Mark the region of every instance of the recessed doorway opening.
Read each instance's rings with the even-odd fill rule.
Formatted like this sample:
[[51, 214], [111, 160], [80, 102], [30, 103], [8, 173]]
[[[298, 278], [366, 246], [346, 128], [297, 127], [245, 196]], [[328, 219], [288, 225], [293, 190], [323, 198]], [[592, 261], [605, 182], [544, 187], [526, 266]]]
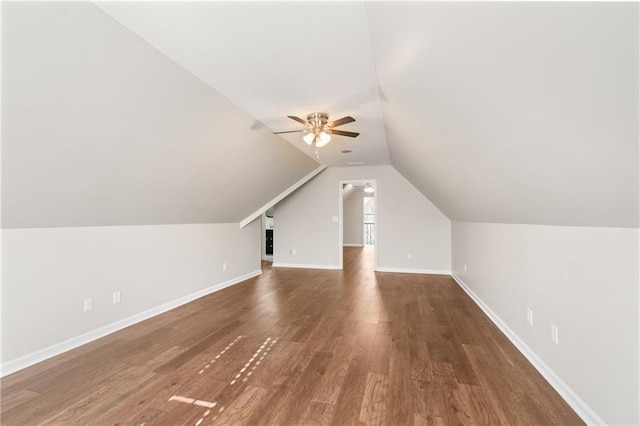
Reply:
[[368, 246], [375, 245], [375, 198], [372, 192], [367, 193], [365, 187], [365, 193], [368, 194], [363, 197], [363, 245]]
[[262, 214], [261, 219], [261, 260], [268, 262], [273, 262], [274, 226], [274, 208], [272, 207]]
[[356, 180], [340, 181], [339, 190], [339, 261], [340, 269], [344, 269], [343, 258], [343, 251], [347, 247], [359, 247], [373, 251], [374, 269], [377, 269], [377, 187], [375, 179], [367, 179], [363, 180]]

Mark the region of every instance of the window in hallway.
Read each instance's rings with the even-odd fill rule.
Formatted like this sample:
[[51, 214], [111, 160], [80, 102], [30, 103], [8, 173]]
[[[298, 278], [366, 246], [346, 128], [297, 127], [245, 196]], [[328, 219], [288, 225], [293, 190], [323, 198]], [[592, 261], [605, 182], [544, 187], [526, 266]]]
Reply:
[[375, 245], [375, 210], [374, 197], [363, 197], [363, 245]]

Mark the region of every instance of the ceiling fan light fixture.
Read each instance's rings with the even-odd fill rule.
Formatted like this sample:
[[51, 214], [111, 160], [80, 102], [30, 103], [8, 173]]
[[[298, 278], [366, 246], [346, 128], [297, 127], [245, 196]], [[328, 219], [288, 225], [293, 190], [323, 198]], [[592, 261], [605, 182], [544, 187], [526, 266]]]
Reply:
[[307, 134], [303, 136], [303, 141], [308, 145], [313, 145], [317, 148], [323, 147], [331, 141], [333, 135], [351, 137], [357, 137], [360, 133], [338, 130], [334, 128], [357, 121], [353, 117], [347, 116], [340, 119], [329, 122], [329, 116], [325, 113], [312, 113], [307, 115], [307, 119], [305, 120], [296, 116], [286, 116], [297, 122], [306, 126], [307, 129], [277, 132], [273, 134], [280, 134], [306, 132]]
[[321, 147], [325, 145], [330, 142], [331, 138], [331, 135], [325, 132], [320, 132], [318, 135], [318, 140], [316, 141], [316, 145], [317, 147]]
[[303, 138], [304, 142], [309, 145], [311, 145], [312, 144], [314, 139], [315, 139], [315, 134], [313, 133], [307, 133]]

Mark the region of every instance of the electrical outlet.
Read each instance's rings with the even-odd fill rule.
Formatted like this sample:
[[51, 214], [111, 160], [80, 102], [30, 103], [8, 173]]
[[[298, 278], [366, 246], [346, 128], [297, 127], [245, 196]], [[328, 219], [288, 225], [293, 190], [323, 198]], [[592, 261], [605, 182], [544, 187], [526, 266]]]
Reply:
[[333, 222], [337, 222], [339, 221], [339, 217], [337, 216], [332, 216], [332, 220]]
[[92, 298], [86, 298], [88, 299], [84, 299], [84, 303], [83, 308], [84, 306], [84, 312], [87, 312], [92, 310], [93, 303], [92, 302]]
[[529, 308], [527, 308], [527, 321], [530, 326], [534, 325], [533, 324], [533, 313], [531, 309]]
[[227, 269], [227, 263], [225, 262], [223, 262], [222, 267], [223, 271], [226, 271]]
[[407, 259], [412, 259], [412, 253], [407, 253]]
[[554, 325], [552, 325], [551, 328], [551, 336], [552, 340], [556, 345], [559, 344], [558, 331], [558, 327]]
[[290, 249], [289, 252], [290, 255], [296, 255], [296, 250], [294, 249]]
[[464, 272], [467, 272], [467, 266], [468, 265], [464, 264]]
[[120, 291], [115, 291], [114, 293], [113, 291], [113, 296], [112, 301], [113, 299], [113, 304], [115, 304], [120, 303], [121, 299], [121, 295]]

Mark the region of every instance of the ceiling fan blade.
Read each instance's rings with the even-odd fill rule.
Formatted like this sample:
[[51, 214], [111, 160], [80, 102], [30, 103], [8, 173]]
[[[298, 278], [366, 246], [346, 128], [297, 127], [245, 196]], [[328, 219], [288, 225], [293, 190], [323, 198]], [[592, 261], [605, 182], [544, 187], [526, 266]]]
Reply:
[[307, 121], [295, 116], [287, 116], [287, 117], [304, 125], [309, 125], [309, 123]]
[[296, 130], [294, 131], [289, 131], [275, 132], [272, 134], [279, 134], [292, 133], [301, 132], [305, 132], [308, 130]]
[[360, 133], [345, 131], [331, 129], [330, 132], [333, 135], [345, 136], [354, 138], [358, 136], [359, 134]]
[[351, 116], [347, 116], [340, 119], [333, 121], [327, 124], [331, 128], [337, 127], [349, 123], [357, 121], [352, 117]]

